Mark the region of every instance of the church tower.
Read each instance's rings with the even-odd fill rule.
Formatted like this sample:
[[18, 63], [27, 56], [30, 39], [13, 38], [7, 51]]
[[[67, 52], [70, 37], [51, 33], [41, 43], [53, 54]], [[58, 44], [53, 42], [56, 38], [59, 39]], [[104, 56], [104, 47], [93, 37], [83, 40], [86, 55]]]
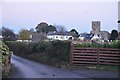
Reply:
[[97, 35], [99, 36], [100, 34], [100, 27], [101, 29], [100, 21], [92, 21], [92, 34]]

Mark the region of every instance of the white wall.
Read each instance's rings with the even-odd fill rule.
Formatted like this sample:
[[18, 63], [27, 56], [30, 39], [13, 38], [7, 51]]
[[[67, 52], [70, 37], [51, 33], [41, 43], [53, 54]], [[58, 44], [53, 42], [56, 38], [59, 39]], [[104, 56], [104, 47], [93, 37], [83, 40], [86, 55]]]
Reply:
[[84, 37], [79, 37], [80, 40], [84, 40]]
[[49, 38], [47, 39], [59, 40], [67, 40], [71, 37], [73, 36], [60, 35], [51, 35], [47, 36]]

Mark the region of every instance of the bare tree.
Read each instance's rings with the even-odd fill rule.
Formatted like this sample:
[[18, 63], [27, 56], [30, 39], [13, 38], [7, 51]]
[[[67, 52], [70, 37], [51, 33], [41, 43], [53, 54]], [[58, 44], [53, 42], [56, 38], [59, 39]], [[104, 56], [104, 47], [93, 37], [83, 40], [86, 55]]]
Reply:
[[55, 25], [55, 26], [57, 30], [57, 32], [63, 32], [67, 31], [65, 27], [66, 26], [60, 25]]

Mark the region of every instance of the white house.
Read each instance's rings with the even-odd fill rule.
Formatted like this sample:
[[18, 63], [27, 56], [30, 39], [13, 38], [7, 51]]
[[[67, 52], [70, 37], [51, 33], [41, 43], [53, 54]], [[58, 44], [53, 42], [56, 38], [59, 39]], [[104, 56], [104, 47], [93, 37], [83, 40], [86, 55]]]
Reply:
[[84, 40], [84, 37], [83, 36], [79, 36], [80, 41], [81, 40]]
[[47, 34], [47, 38], [50, 40], [66, 40], [73, 39], [72, 35], [68, 32], [51, 32]]
[[96, 34], [90, 39], [93, 40], [100, 40], [101, 38]]

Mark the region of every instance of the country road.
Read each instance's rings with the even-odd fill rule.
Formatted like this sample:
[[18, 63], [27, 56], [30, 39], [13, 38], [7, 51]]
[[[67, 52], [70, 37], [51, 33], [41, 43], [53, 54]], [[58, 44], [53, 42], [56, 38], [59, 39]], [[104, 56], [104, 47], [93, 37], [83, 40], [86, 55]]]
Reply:
[[91, 78], [89, 79], [96, 78], [117, 78], [118, 76], [118, 72], [116, 71], [105, 71], [97, 70], [81, 69], [63, 69], [50, 66], [42, 64], [28, 60], [17, 56], [13, 55], [11, 60], [12, 64], [12, 68], [11, 72], [9, 76], [9, 78], [88, 78], [86, 79]]

